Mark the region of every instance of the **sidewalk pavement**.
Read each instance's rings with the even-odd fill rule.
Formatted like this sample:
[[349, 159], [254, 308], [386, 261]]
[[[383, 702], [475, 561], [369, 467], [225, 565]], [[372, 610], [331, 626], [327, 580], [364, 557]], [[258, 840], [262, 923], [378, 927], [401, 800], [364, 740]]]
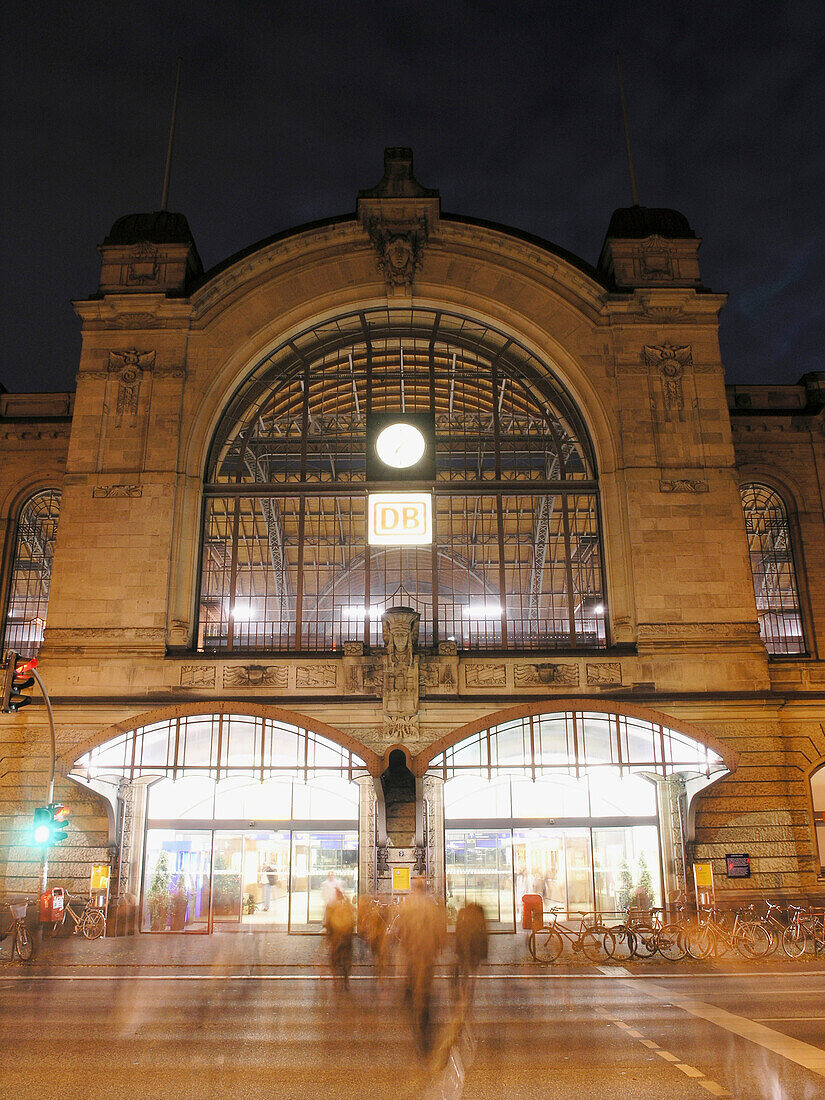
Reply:
[[[204, 968], [225, 969], [261, 968], [290, 970], [306, 968], [328, 969], [326, 938], [321, 934], [299, 934], [269, 931], [232, 931], [210, 934], [180, 933], [151, 934], [145, 933], [89, 941], [79, 935], [62, 936], [55, 940], [46, 936], [29, 968], [64, 969], [110, 967], [142, 969]], [[532, 960], [527, 947], [527, 932], [514, 934], [494, 934], [489, 937], [489, 967], [505, 969], [524, 966], [542, 970]], [[356, 948], [356, 972], [360, 967], [371, 970], [371, 962], [359, 944]], [[0, 963], [9, 961], [10, 940], [0, 943]], [[452, 957], [451, 944], [444, 956], [445, 962]]]

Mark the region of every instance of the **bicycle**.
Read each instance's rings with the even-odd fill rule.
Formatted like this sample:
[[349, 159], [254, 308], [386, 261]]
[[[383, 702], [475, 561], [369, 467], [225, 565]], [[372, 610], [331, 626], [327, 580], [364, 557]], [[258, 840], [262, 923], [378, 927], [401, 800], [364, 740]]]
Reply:
[[615, 949], [615, 938], [612, 930], [603, 926], [595, 917], [589, 920], [586, 915], [582, 915], [578, 930], [574, 930], [559, 922], [558, 915], [561, 910], [560, 905], [550, 909], [550, 923], [533, 929], [528, 939], [528, 947], [534, 960], [543, 965], [554, 962], [564, 951], [564, 940], [569, 941], [574, 952], [581, 951], [590, 961], [597, 962], [605, 952], [611, 958]]
[[11, 938], [11, 960], [16, 953], [21, 962], [26, 963], [32, 960], [34, 953], [34, 943], [32, 935], [25, 923], [25, 919], [30, 898], [18, 903], [7, 903], [13, 920], [6, 935]]
[[806, 950], [810, 941], [813, 946], [815, 954], [819, 953], [820, 949], [825, 948], [825, 922], [823, 922], [822, 912], [797, 906], [789, 905], [788, 912], [793, 914], [790, 923], [784, 930], [782, 937], [783, 950], [788, 957], [794, 959], [799, 958]]
[[705, 910], [705, 919], [689, 931], [686, 946], [692, 958], [701, 959], [711, 955], [717, 956], [730, 949], [735, 949], [742, 957], [752, 960], [765, 958], [770, 950], [770, 938], [766, 930], [758, 921], [745, 919], [740, 910], [735, 913], [733, 925], [729, 926], [725, 923], [716, 909]]
[[772, 955], [777, 949], [787, 926], [774, 914], [777, 912], [781, 913], [781, 906], [777, 903], [771, 903], [768, 898], [763, 898], [767, 912], [757, 917], [753, 906], [749, 906], [749, 911], [753, 911], [757, 919], [767, 932], [770, 940], [770, 946], [768, 954]]
[[106, 926], [105, 916], [102, 910], [95, 906], [91, 897], [85, 900], [84, 909], [78, 914], [72, 907], [72, 902], [80, 899], [66, 894], [63, 914], [59, 921], [55, 922], [52, 927], [51, 935], [56, 938], [65, 924], [68, 915], [74, 923], [74, 928], [72, 934], [77, 935], [80, 931], [84, 937], [90, 940], [97, 939], [104, 935]]

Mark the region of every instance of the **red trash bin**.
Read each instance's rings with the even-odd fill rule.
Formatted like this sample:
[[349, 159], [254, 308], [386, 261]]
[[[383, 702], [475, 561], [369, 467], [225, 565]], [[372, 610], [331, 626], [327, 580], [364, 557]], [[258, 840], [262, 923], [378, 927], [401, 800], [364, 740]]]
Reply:
[[534, 918], [537, 918], [540, 926], [543, 920], [543, 899], [541, 895], [535, 894], [525, 894], [522, 898], [523, 907], [522, 920], [522, 929], [531, 931], [534, 926]]
[[40, 919], [41, 923], [55, 923], [63, 919], [64, 911], [64, 888], [54, 887], [42, 893], [40, 899]]

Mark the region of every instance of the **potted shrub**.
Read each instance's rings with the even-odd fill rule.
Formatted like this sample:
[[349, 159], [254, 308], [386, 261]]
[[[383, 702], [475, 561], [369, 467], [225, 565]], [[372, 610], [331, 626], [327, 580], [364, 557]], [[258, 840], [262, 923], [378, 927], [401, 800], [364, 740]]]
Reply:
[[177, 883], [171, 894], [170, 901], [171, 920], [170, 924], [171, 930], [178, 931], [184, 930], [186, 922], [186, 915], [191, 895], [186, 886], [185, 877], [182, 871], [178, 876]]
[[150, 917], [150, 927], [152, 931], [165, 930], [168, 922], [171, 902], [170, 887], [171, 882], [167, 852], [161, 849], [156, 862], [153, 877], [147, 895], [147, 901]]

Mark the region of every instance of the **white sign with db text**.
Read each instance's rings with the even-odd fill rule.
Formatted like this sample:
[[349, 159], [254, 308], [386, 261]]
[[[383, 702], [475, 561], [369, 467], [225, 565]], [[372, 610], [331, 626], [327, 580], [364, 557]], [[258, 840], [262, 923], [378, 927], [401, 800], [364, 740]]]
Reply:
[[372, 546], [393, 546], [427, 545], [432, 544], [432, 496], [428, 493], [406, 492], [371, 493], [368, 497], [368, 544]]

